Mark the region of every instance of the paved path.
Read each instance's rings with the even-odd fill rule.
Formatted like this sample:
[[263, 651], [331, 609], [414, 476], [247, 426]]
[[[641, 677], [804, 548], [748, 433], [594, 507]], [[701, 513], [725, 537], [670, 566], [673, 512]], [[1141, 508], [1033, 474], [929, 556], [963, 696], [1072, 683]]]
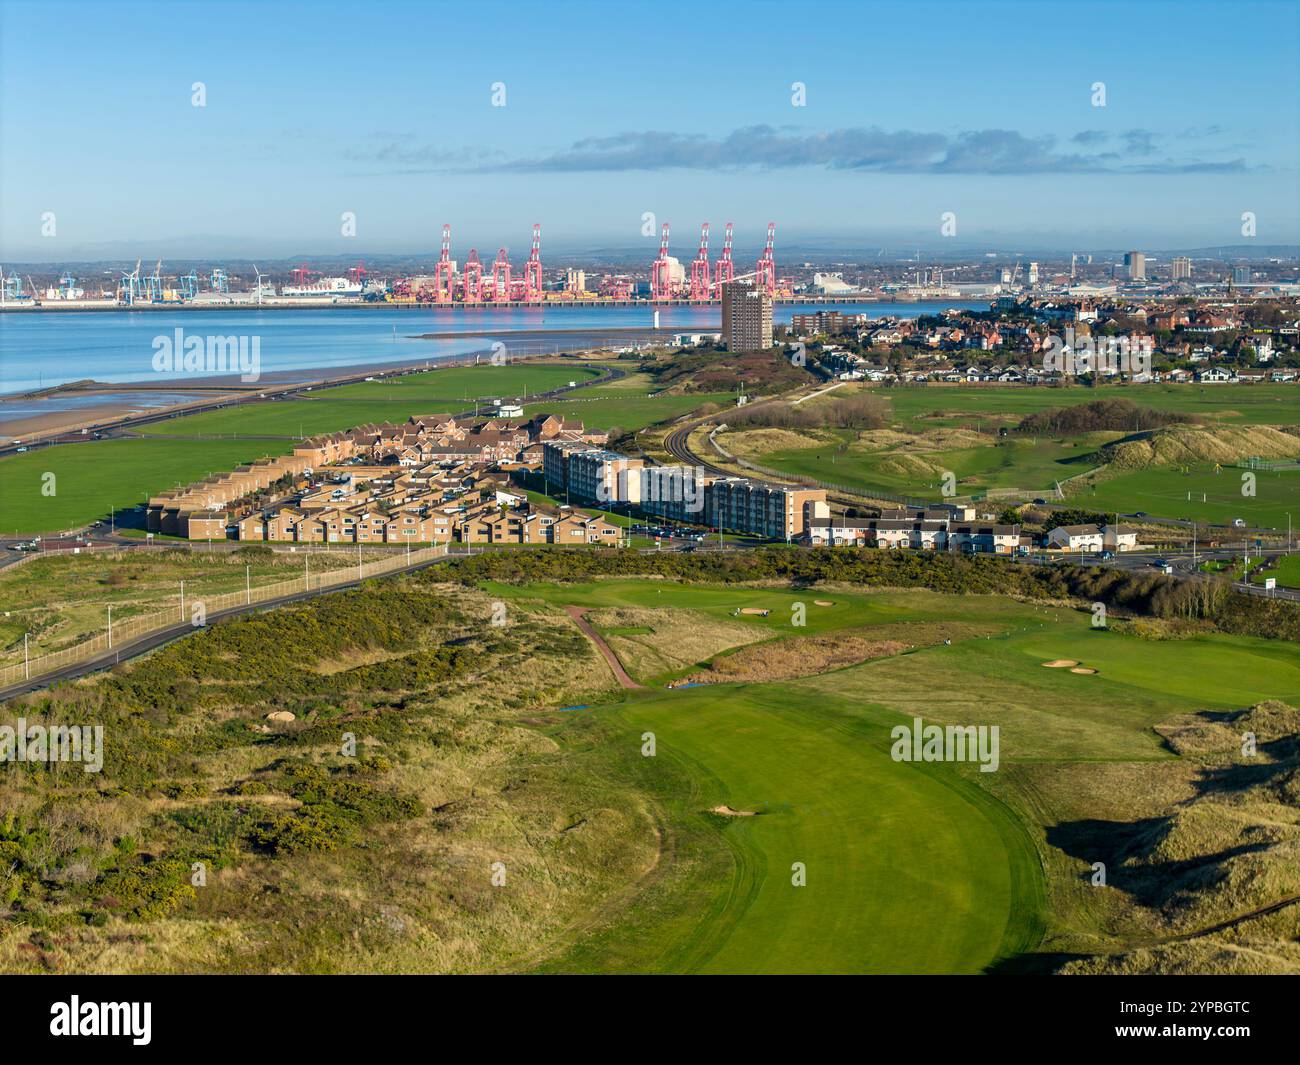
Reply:
[[[190, 634], [206, 626], [194, 626], [188, 622], [180, 622], [174, 625], [147, 633], [92, 658], [76, 662], [56, 671], [42, 674], [0, 689], [0, 703], [16, 696], [49, 687], [57, 682], [74, 679], [104, 670], [167, 643]], [[264, 611], [319, 596], [357, 587], [361, 582], [354, 579], [325, 587], [301, 591], [251, 604], [242, 604], [207, 615], [207, 625], [213, 625], [248, 613]], [[411, 573], [463, 556], [449, 553], [383, 574], [368, 576], [364, 580], [378, 580], [397, 575]]]
[[585, 619], [584, 615], [590, 608], [569, 605], [564, 608], [579, 628], [596, 646], [610, 667], [623, 689], [641, 689], [643, 686], [634, 681], [627, 673], [616, 655], [603, 638]]

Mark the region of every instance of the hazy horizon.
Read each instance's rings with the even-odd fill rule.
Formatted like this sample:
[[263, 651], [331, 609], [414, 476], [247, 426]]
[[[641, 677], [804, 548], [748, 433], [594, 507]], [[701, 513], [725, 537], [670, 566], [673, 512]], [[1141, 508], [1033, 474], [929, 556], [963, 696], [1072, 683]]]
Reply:
[[[701, 221], [735, 223], [737, 252], [753, 253], [775, 220], [778, 256], [816, 247], [1084, 252], [1129, 248], [1170, 251], [1244, 244], [1242, 214], [1250, 214], [1259, 245], [1300, 245], [1300, 94], [1278, 92], [1279, 73], [1300, 61], [1293, 6], [1265, 1], [1236, 5], [1228, 20], [1214, 4], [1095, 3], [1085, 24], [1075, 8], [1023, 3], [822, 4], [811, 10], [757, 1], [737, 11], [662, 2], [651, 20], [610, 21], [608, 7], [581, 3], [472, 7], [398, 3], [368, 9], [361, 20], [342, 3], [195, 6], [142, 3], [47, 5], [7, 0], [0, 6], [1, 262], [61, 263], [142, 258], [434, 255], [444, 221], [452, 225], [454, 255], [526, 254], [534, 221], [543, 224], [543, 255], [604, 248], [652, 258], [662, 221], [673, 224], [672, 254], [692, 257]], [[1267, 62], [1228, 63], [1268, 42]]]

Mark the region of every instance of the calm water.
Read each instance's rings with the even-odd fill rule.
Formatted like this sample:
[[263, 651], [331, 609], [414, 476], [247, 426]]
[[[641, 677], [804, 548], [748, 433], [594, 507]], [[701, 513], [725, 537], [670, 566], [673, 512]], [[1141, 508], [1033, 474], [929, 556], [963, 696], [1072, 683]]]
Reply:
[[[634, 336], [602, 330], [651, 329], [654, 309], [646, 307], [544, 307], [496, 309], [412, 310], [395, 308], [290, 310], [30, 312], [0, 314], [0, 395], [84, 379], [106, 382], [145, 381], [184, 387], [185, 377], [157, 373], [153, 368], [154, 340], [182, 328], [186, 336], [244, 336], [259, 339], [262, 378], [289, 379], [303, 371], [438, 360], [490, 350], [499, 339], [515, 354], [572, 349], [586, 344], [634, 340]], [[797, 310], [842, 310], [846, 312], [913, 317], [955, 306], [985, 308], [987, 301], [948, 301], [928, 303], [824, 305], [804, 308], [778, 304], [775, 320], [786, 324]], [[716, 331], [721, 327], [718, 307], [665, 307], [660, 309], [660, 327], [681, 331]], [[421, 340], [418, 333], [486, 331], [491, 335]], [[555, 338], [510, 335], [536, 330], [556, 332]]]

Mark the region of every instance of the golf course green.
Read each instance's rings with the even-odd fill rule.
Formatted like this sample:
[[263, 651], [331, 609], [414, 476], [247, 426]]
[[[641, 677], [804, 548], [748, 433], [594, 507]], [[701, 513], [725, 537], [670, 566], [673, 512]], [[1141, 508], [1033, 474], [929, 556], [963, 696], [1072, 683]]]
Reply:
[[[541, 610], [571, 604], [616, 611], [640, 610], [641, 632], [678, 613], [758, 627], [764, 639], [889, 629], [939, 620], [983, 628], [985, 634], [936, 643], [833, 671], [769, 683], [711, 684], [664, 689], [665, 675], [635, 678], [648, 686], [611, 703], [574, 709], [553, 735], [567, 749], [615, 751], [618, 777], [655, 800], [661, 858], [627, 902], [563, 944], [542, 969], [561, 972], [898, 973], [981, 972], [1036, 950], [1047, 925], [1050, 878], [1070, 866], [1044, 850], [1042, 811], [1018, 797], [1016, 765], [1159, 762], [1175, 758], [1152, 726], [1195, 709], [1229, 709], [1271, 698], [1300, 701], [1300, 665], [1290, 648], [1275, 641], [1217, 635], [1156, 642], [1093, 626], [1086, 612], [985, 596], [949, 596], [922, 591], [820, 590], [803, 629], [791, 629], [791, 605], [815, 600], [807, 590], [619, 579], [575, 584], [485, 585], [484, 591]], [[890, 730], [915, 718], [942, 725], [998, 726], [1001, 765], [986, 776], [971, 761], [919, 763], [893, 761]], [[1089, 671], [1043, 667], [1063, 660]], [[766, 617], [734, 613], [758, 607], [771, 611]]]
[[[663, 782], [669, 811], [668, 842], [676, 848], [679, 834], [698, 847], [703, 833], [728, 857], [715, 880], [701, 876], [682, 887], [667, 919], [636, 935], [620, 932], [592, 937], [547, 968], [560, 970], [737, 973], [977, 973], [999, 958], [1033, 946], [1038, 924], [1037, 863], [1031, 846], [1010, 813], [952, 769], [895, 764], [888, 753], [889, 728], [899, 720], [886, 713], [859, 714], [843, 703], [810, 704], [800, 689], [779, 684], [681, 690], [591, 711], [620, 742], [638, 747], [653, 732], [658, 751], [639, 776], [652, 787], [658, 760], [676, 763]], [[754, 816], [711, 814], [722, 805]], [[693, 922], [693, 935], [671, 934]]]

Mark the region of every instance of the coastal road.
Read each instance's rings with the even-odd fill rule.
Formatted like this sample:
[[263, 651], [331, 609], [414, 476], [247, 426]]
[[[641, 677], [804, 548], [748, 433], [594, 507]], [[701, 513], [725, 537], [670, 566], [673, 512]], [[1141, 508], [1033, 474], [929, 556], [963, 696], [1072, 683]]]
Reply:
[[[0, 444], [0, 456], [48, 446], [130, 436], [129, 430], [193, 414], [257, 402], [272, 402], [308, 398], [341, 386], [426, 372], [442, 368], [476, 364], [466, 358], [439, 360], [434, 367], [426, 363], [394, 369], [362, 371], [338, 377], [267, 386], [214, 386], [213, 391], [221, 393], [209, 400], [114, 418], [73, 430], [55, 430], [45, 434], [30, 434], [20, 442], [7, 435]], [[577, 384], [575, 388], [589, 387], [625, 376], [626, 371], [610, 367], [608, 373]], [[529, 400], [554, 398], [573, 389], [565, 387], [537, 394]], [[142, 386], [122, 385], [118, 391], [139, 391]]]
[[[0, 689], [0, 701], [41, 689], [62, 681], [75, 679], [106, 669], [197, 631], [195, 626], [182, 622], [144, 635], [133, 641], [127, 641], [100, 656], [70, 665], [52, 673], [47, 673]], [[249, 605], [242, 605], [210, 614], [207, 619], [207, 627], [250, 613], [272, 609], [300, 601], [357, 587], [362, 581], [352, 580], [321, 589], [307, 590]], [[465, 556], [466, 552], [450, 552], [440, 557], [395, 570], [378, 577], [364, 578], [370, 580], [423, 570], [451, 559]]]

